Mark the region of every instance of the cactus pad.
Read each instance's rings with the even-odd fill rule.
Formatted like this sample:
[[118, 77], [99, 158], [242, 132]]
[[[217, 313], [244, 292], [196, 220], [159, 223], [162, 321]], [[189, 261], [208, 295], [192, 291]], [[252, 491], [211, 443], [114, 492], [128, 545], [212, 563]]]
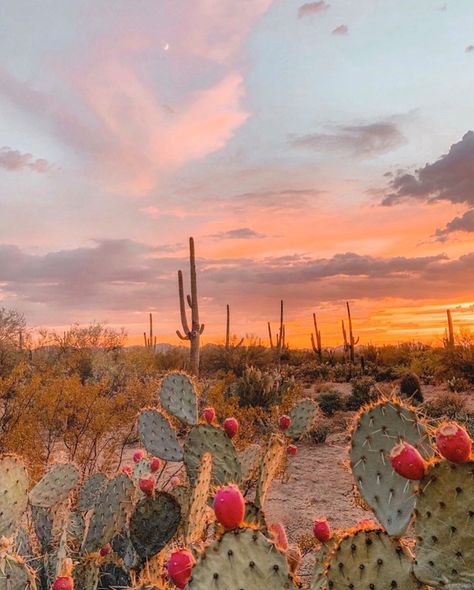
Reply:
[[183, 423], [193, 426], [198, 423], [197, 397], [194, 384], [188, 375], [178, 372], [171, 372], [164, 377], [160, 385], [159, 396], [162, 407], [168, 412], [179, 419]]
[[267, 493], [284, 457], [285, 451], [285, 443], [278, 435], [272, 435], [269, 441], [262, 464], [256, 488], [255, 499], [255, 504], [259, 507], [263, 507]]
[[108, 479], [103, 473], [96, 473], [88, 478], [81, 487], [78, 498], [78, 509], [82, 512], [86, 512], [92, 509], [98, 498], [107, 485]]
[[137, 504], [130, 520], [130, 537], [134, 547], [140, 557], [144, 560], [148, 559], [160, 551], [172, 538], [175, 534], [180, 523], [181, 511], [179, 504], [173, 496], [165, 492], [159, 492], [153, 497], [148, 497], [140, 500]]
[[410, 522], [416, 502], [415, 488], [417, 484], [402, 477], [393, 471], [390, 461], [390, 452], [399, 441], [403, 440], [416, 447], [424, 458], [429, 458], [432, 453], [426, 428], [417, 418], [415, 411], [396, 401], [382, 401], [369, 408], [361, 411], [352, 434], [350, 457], [353, 475], [361, 496], [374, 512], [378, 520], [389, 534], [397, 537], [403, 534]]
[[53, 518], [49, 509], [33, 506], [31, 508], [32, 520], [36, 536], [40, 544], [43, 553], [47, 553], [50, 549], [52, 540]]
[[200, 540], [203, 534], [207, 521], [207, 517], [208, 507], [207, 502], [212, 474], [212, 457], [209, 453], [205, 453], [202, 458], [198, 476], [192, 492], [187, 516], [184, 522], [185, 526], [185, 536], [187, 544]]
[[5, 455], [0, 460], [0, 536], [9, 537], [13, 535], [18, 526], [22, 516], [27, 508], [28, 496], [28, 484], [29, 480], [28, 475], [24, 466], [20, 459], [12, 455]]
[[5, 555], [2, 550], [2, 554], [0, 557], [0, 590], [36, 590], [36, 583], [34, 575], [32, 571], [23, 561], [21, 558], [6, 554]]
[[122, 567], [112, 563], [106, 563], [100, 569], [100, 574], [98, 590], [121, 589], [128, 588], [131, 584], [131, 579], [129, 573]]
[[349, 588], [353, 590], [383, 589], [416, 590], [420, 586], [412, 573], [413, 559], [405, 547], [382, 530], [361, 530], [341, 538], [339, 543], [329, 557], [326, 570], [327, 581], [327, 587], [336, 590]]
[[251, 444], [244, 449], [239, 455], [239, 459], [241, 464], [242, 476], [242, 481], [246, 482], [255, 479], [257, 476], [263, 454], [263, 451], [261, 446], [257, 444]]
[[318, 412], [318, 405], [311, 399], [307, 398], [307, 399], [302, 400], [293, 408], [289, 414], [292, 423], [285, 433], [288, 437], [295, 440], [299, 439], [308, 432], [316, 419]]
[[74, 566], [73, 575], [74, 583], [74, 587], [83, 590], [97, 590], [99, 583], [99, 567], [97, 559], [91, 556], [83, 559]]
[[209, 590], [215, 588], [221, 590], [269, 590], [295, 590], [295, 585], [289, 572], [285, 555], [279, 552], [274, 545], [260, 532], [250, 529], [239, 529], [225, 534], [207, 548], [192, 571], [192, 577], [187, 585], [187, 590]]
[[132, 478], [135, 484], [138, 484], [140, 479], [146, 475], [150, 474], [150, 462], [146, 459], [142, 459], [134, 466]]
[[464, 464], [455, 464], [444, 461], [439, 461], [430, 467], [425, 477], [420, 483], [419, 496], [417, 500], [415, 530], [417, 540], [416, 559], [414, 571], [417, 578], [426, 584], [437, 588], [441, 587], [450, 590], [462, 590], [474, 587], [474, 460]]
[[141, 442], [150, 455], [159, 457], [164, 460], [177, 462], [183, 460], [183, 453], [176, 436], [175, 432], [167, 418], [160, 412], [154, 409], [145, 409], [138, 415], [138, 431]]
[[62, 464], [58, 463], [53, 465], [38, 483], [34, 486], [29, 495], [29, 499], [31, 504], [45, 508], [49, 508], [65, 500], [78, 481], [79, 477], [79, 473], [76, 467], [71, 464]]
[[209, 425], [201, 425], [193, 427], [184, 446], [184, 461], [186, 468], [187, 474], [191, 483], [195, 482], [197, 478], [202, 457], [206, 453], [211, 453], [213, 460], [213, 482], [217, 485], [224, 485], [230, 482], [236, 483], [240, 483], [241, 477], [241, 469], [234, 446], [222, 429]]
[[115, 534], [121, 531], [124, 527], [131, 509], [134, 490], [134, 486], [132, 481], [126, 474], [119, 474], [109, 482], [104, 490], [96, 502], [87, 533], [83, 546], [83, 551], [87, 553], [99, 549], [111, 541]]

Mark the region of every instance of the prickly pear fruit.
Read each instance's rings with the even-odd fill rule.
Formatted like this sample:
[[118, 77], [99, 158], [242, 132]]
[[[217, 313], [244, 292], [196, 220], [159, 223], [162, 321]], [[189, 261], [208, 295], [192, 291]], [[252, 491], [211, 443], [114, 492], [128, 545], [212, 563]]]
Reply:
[[53, 584], [52, 590], [74, 590], [74, 585], [73, 578], [70, 576], [60, 576], [55, 579], [55, 580]]
[[401, 442], [392, 449], [390, 457], [392, 466], [396, 473], [410, 480], [420, 480], [426, 472], [427, 466], [425, 461], [417, 449], [411, 445], [405, 442]]
[[279, 427], [281, 431], [284, 431], [288, 429], [291, 424], [291, 418], [287, 415], [282, 415], [279, 419]]
[[472, 442], [467, 432], [462, 427], [455, 423], [451, 422], [440, 426], [436, 434], [436, 445], [438, 450], [442, 457], [454, 463], [464, 463], [468, 461], [470, 457], [472, 449]]
[[224, 430], [225, 432], [229, 438], [233, 438], [238, 432], [239, 428], [239, 423], [236, 418], [230, 417], [224, 421]]
[[286, 531], [282, 523], [273, 523], [268, 528], [272, 538], [274, 541], [278, 549], [284, 552], [287, 551], [289, 546]]
[[129, 465], [125, 465], [121, 467], [121, 472], [129, 476], [130, 477], [132, 477], [133, 473], [133, 468]]
[[325, 519], [317, 520], [314, 521], [313, 526], [313, 532], [316, 539], [322, 543], [326, 543], [331, 537], [331, 528], [329, 522]]
[[287, 448], [287, 454], [293, 456], [297, 454], [297, 446], [292, 444], [289, 444]]
[[150, 461], [150, 469], [152, 473], [155, 473], [161, 466], [161, 460], [157, 457], [153, 457]]
[[215, 420], [216, 414], [215, 409], [212, 407], [206, 407], [203, 412], [203, 416], [205, 420], [208, 424], [213, 424], [211, 423]]
[[176, 586], [180, 589], [184, 589], [186, 586], [191, 576], [192, 569], [195, 563], [195, 559], [190, 551], [186, 549], [182, 549], [173, 552], [171, 555], [167, 564], [167, 572], [169, 577]]
[[100, 556], [104, 557], [108, 555], [112, 550], [111, 544], [109, 543], [107, 544], [101, 548], [99, 552]]
[[215, 495], [213, 504], [216, 518], [226, 529], [233, 529], [239, 527], [244, 519], [245, 511], [245, 501], [238, 487], [231, 483], [230, 485], [220, 488]]
[[170, 485], [172, 489], [173, 488], [179, 485], [180, 485], [181, 481], [179, 477], [177, 476], [173, 476], [170, 481]]
[[146, 454], [144, 450], [140, 449], [136, 451], [135, 451], [133, 455], [133, 460], [135, 463], [139, 463], [145, 456]]
[[141, 491], [145, 493], [149, 497], [153, 495], [154, 487], [155, 489], [156, 480], [155, 476], [154, 476], [150, 474], [146, 476], [139, 479], [139, 487]]

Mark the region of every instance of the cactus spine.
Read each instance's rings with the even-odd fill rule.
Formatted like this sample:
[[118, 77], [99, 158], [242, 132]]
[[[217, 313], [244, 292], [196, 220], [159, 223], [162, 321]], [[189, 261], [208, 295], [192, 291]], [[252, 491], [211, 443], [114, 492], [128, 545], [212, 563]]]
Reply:
[[181, 321], [184, 334], [177, 330], [176, 333], [181, 340], [190, 340], [190, 368], [193, 375], [198, 376], [199, 372], [200, 344], [200, 335], [203, 333], [205, 325], [199, 323], [199, 314], [197, 292], [197, 280], [195, 258], [195, 253], [194, 240], [191, 236], [189, 239], [190, 257], [190, 269], [191, 295], [188, 295], [186, 299], [188, 304], [191, 309], [191, 330], [186, 315], [183, 279], [183, 275], [181, 270], [178, 271], [178, 281], [180, 308]]
[[311, 333], [311, 340], [312, 348], [315, 353], [318, 357], [321, 362], [322, 360], [322, 348], [321, 333], [318, 327], [316, 315], [317, 314], [313, 313], [313, 322], [314, 326], [315, 334]]

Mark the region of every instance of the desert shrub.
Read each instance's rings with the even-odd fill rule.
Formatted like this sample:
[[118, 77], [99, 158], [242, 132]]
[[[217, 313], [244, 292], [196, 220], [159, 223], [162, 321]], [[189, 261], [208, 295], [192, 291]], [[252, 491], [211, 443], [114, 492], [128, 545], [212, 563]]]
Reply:
[[318, 403], [320, 408], [322, 412], [325, 416], [330, 417], [337, 411], [344, 409], [345, 405], [345, 401], [341, 393], [337, 391], [327, 391], [319, 394], [317, 398]]
[[364, 376], [362, 377], [358, 377], [351, 380], [352, 389], [352, 393], [346, 401], [346, 408], [349, 410], [357, 410], [366, 404], [376, 400], [378, 396], [378, 394], [375, 388], [375, 380], [369, 376]]
[[331, 426], [326, 422], [322, 422], [315, 424], [309, 432], [307, 436], [310, 441], [315, 444], [321, 444], [325, 443], [327, 437], [331, 431]]
[[400, 395], [403, 397], [409, 398], [418, 402], [422, 403], [423, 399], [422, 386], [419, 377], [414, 373], [406, 373], [402, 378], [400, 384]]
[[466, 400], [457, 393], [450, 392], [446, 392], [439, 395], [432, 400], [423, 404], [423, 409], [427, 416], [431, 418], [440, 418], [445, 417], [454, 419], [465, 410]]
[[462, 392], [469, 390], [471, 386], [469, 382], [466, 378], [453, 376], [452, 378], [447, 380], [447, 385], [450, 391], [455, 393]]
[[288, 378], [277, 371], [269, 371], [265, 372], [253, 367], [248, 367], [242, 376], [232, 385], [231, 394], [236, 396], [241, 407], [262, 407], [267, 408], [271, 406], [280, 404], [285, 394], [290, 390], [295, 387], [295, 382], [293, 378]]

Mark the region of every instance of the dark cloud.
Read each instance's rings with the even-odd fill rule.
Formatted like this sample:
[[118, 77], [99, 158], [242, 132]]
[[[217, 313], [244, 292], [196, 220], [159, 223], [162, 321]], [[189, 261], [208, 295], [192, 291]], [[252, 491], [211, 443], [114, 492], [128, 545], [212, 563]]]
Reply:
[[435, 236], [441, 241], [445, 241], [450, 234], [456, 232], [474, 232], [474, 208], [465, 212], [462, 216], [458, 216], [446, 224], [445, 228], [441, 228], [436, 231]]
[[333, 30], [332, 31], [332, 35], [339, 35], [341, 36], [348, 35], [349, 30], [347, 26], [347, 25], [344, 25], [344, 24], [337, 27]]
[[474, 46], [473, 44], [466, 46], [465, 52], [468, 53], [474, 52]]
[[215, 239], [227, 240], [228, 239], [260, 239], [265, 237], [265, 234], [260, 233], [247, 227], [242, 228], [238, 228], [230, 230], [217, 233], [210, 236]]
[[[292, 211], [307, 210], [311, 205], [312, 200], [319, 197], [324, 191], [310, 188], [304, 189], [290, 189], [275, 191], [259, 191], [243, 193], [222, 200], [221, 204], [226, 206], [233, 205], [235, 212], [244, 212], [253, 209], [257, 209], [261, 211], [275, 212], [280, 211]], [[214, 205], [215, 200], [211, 201]]]
[[474, 207], [474, 131], [468, 131], [460, 141], [452, 145], [448, 153], [443, 155], [435, 162], [417, 170], [413, 174], [405, 172], [398, 172], [389, 185], [389, 193], [382, 201], [382, 205], [393, 205], [406, 198], [412, 198], [427, 202], [445, 200], [454, 203], [462, 203]]
[[318, 1], [306, 3], [299, 7], [298, 12], [298, 17], [302, 18], [323, 12], [327, 10], [331, 6], [324, 0], [320, 0]]
[[47, 172], [50, 168], [50, 164], [45, 159], [35, 158], [31, 153], [21, 153], [20, 151], [12, 149], [8, 147], [2, 147], [0, 150], [0, 168], [10, 171], [31, 170], [41, 173]]
[[305, 135], [292, 140], [294, 146], [320, 151], [330, 150], [347, 152], [355, 156], [368, 157], [384, 153], [394, 149], [404, 144], [406, 140], [396, 124], [390, 121], [381, 121], [379, 122], [354, 125], [337, 126], [332, 133], [314, 133]]

